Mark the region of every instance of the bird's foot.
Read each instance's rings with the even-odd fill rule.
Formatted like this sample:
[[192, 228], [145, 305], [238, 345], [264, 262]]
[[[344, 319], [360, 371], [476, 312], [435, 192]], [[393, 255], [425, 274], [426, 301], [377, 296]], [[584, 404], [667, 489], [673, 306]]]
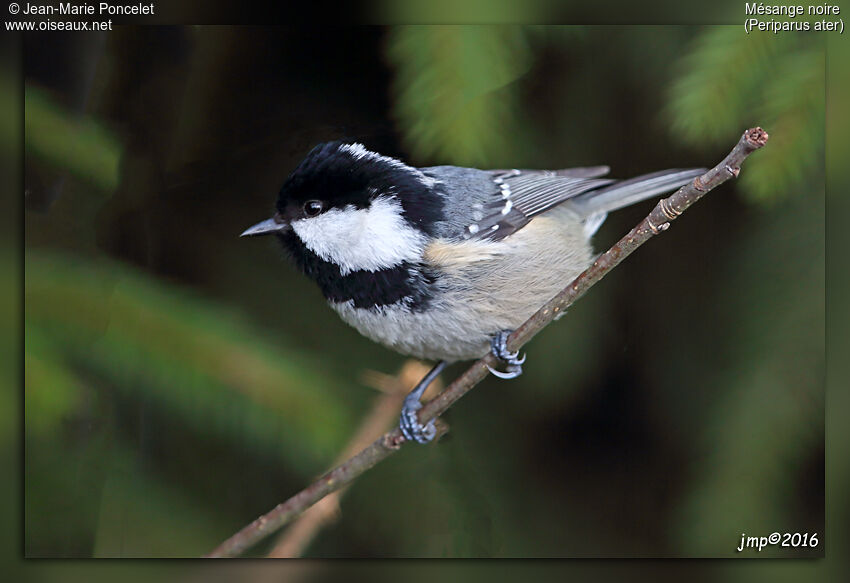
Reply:
[[399, 427], [406, 440], [413, 441], [423, 444], [427, 443], [434, 439], [436, 432], [435, 420], [431, 419], [427, 424], [421, 424], [418, 419], [418, 412], [423, 406], [418, 398], [411, 399], [409, 395], [405, 400], [401, 411]]
[[434, 418], [424, 425], [418, 421], [418, 412], [423, 406], [421, 399], [426, 389], [446, 366], [446, 361], [440, 361], [434, 367], [417, 385], [406, 397], [401, 411], [399, 427], [406, 440], [424, 444], [433, 440], [437, 432]]
[[522, 365], [526, 359], [526, 355], [520, 356], [519, 351], [510, 352], [507, 348], [507, 339], [512, 331], [504, 330], [496, 334], [491, 341], [491, 353], [497, 358], [504, 363], [504, 371], [495, 370], [488, 365], [488, 370], [494, 375], [503, 379], [512, 379], [522, 375]]

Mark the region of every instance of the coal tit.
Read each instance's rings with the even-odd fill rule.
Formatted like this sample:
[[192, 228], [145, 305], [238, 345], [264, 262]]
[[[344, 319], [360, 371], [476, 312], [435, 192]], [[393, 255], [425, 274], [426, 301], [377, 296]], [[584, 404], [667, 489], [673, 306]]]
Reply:
[[702, 173], [702, 169], [666, 170], [623, 181], [604, 178], [609, 169], [603, 166], [550, 171], [530, 170], [482, 170], [451, 166], [416, 168], [353, 143], [331, 142], [316, 146], [290, 175], [281, 188], [273, 217], [248, 228], [242, 236], [274, 234], [299, 268], [318, 285], [333, 310], [365, 336], [405, 355], [439, 362], [406, 399], [399, 424], [406, 438], [425, 443], [435, 436], [434, 421], [422, 426], [416, 417], [424, 390], [448, 362], [479, 358], [492, 350], [504, 364], [504, 371], [490, 370], [504, 379], [519, 375], [523, 358], [506, 350], [506, 336], [584, 270], [594, 260], [590, 239], [604, 221], [607, 213], [680, 187]]

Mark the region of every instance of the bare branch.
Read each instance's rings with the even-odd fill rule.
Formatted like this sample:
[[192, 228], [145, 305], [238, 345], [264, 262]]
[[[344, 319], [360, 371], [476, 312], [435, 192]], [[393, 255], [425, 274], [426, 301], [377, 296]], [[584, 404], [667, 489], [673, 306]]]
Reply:
[[[507, 345], [510, 350], [518, 350], [636, 249], [652, 237], [665, 231], [684, 211], [708, 192], [738, 174], [742, 163], [751, 153], [765, 145], [769, 135], [758, 126], [746, 131], [731, 152], [717, 165], [667, 198], [660, 200], [646, 218], [600, 257], [561, 292], [543, 306], [508, 338]], [[396, 427], [289, 499], [236, 533], [206, 556], [211, 557], [230, 557], [237, 556], [267, 536], [291, 521], [323, 497], [343, 487], [399, 449], [405, 440]], [[453, 404], [488, 375], [487, 365], [495, 366], [499, 363], [489, 354], [474, 363], [442, 392], [419, 411], [419, 421], [424, 424], [443, 413]]]
[[[365, 383], [381, 391], [372, 408], [340, 455], [335, 463], [339, 463], [354, 455], [372, 442], [398, 420], [399, 410], [407, 393], [428, 373], [431, 367], [415, 360], [408, 360], [396, 376], [370, 372], [364, 376]], [[324, 497], [303, 513], [298, 518], [280, 537], [269, 554], [268, 558], [293, 558], [300, 557], [317, 533], [325, 526], [336, 520], [339, 514], [339, 501], [345, 490], [341, 489]], [[437, 392], [443, 388], [438, 378], [427, 390]]]

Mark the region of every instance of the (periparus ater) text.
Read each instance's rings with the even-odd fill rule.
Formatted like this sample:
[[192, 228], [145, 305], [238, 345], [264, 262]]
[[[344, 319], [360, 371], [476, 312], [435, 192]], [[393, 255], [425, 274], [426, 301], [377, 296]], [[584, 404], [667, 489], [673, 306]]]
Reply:
[[[765, 4], [761, 2], [745, 2], [745, 13], [747, 17], [744, 22], [745, 30], [747, 34], [754, 31], [775, 33], [797, 31], [834, 31], [842, 34], [844, 30], [843, 18], [840, 17], [840, 7], [836, 5], [827, 3], [809, 6], [786, 4]], [[810, 17], [834, 17], [830, 19], [823, 18], [811, 21], [803, 19]], [[763, 19], [764, 16], [786, 17], [779, 19]]]

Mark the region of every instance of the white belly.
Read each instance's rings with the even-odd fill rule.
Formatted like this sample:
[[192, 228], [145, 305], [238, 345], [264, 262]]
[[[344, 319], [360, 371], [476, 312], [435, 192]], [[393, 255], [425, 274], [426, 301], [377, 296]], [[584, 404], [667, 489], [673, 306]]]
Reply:
[[480, 358], [489, 351], [491, 337], [501, 330], [512, 330], [518, 327], [542, 305], [570, 283], [591, 261], [592, 251], [584, 233], [583, 223], [564, 205], [536, 218], [523, 229], [499, 242], [474, 241], [459, 243], [435, 242], [426, 249], [422, 260], [435, 266], [442, 273], [436, 284], [438, 293], [424, 311], [412, 311], [402, 303], [371, 309], [354, 308], [352, 301], [330, 305], [343, 319], [365, 336], [398, 352], [421, 359], [454, 361]]

